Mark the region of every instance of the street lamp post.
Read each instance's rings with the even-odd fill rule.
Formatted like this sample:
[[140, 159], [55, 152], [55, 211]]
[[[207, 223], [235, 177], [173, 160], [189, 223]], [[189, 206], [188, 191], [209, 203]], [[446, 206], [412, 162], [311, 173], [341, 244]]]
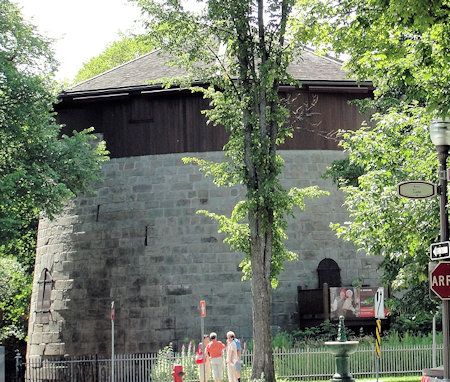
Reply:
[[[431, 139], [437, 150], [439, 162], [439, 176], [440, 212], [440, 242], [448, 241], [449, 237], [449, 227], [447, 205], [448, 200], [447, 193], [447, 160], [450, 147], [450, 119], [440, 118], [442, 119], [435, 119], [431, 122], [430, 129], [430, 133]], [[443, 350], [444, 382], [450, 382], [450, 307], [450, 300], [442, 300], [442, 321], [443, 343]]]

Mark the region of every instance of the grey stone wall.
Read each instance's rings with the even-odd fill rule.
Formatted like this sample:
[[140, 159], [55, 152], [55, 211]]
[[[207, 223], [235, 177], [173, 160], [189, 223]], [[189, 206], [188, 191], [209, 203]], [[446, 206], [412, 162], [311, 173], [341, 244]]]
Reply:
[[[200, 173], [197, 166], [182, 164], [183, 153], [114, 159], [105, 164], [102, 173], [105, 182], [97, 185], [98, 194], [76, 198], [69, 203], [63, 214], [53, 221], [41, 218], [38, 235], [38, 244], [29, 328], [28, 355], [57, 355], [110, 354], [110, 304], [114, 299], [116, 308], [115, 333], [116, 353], [154, 352], [172, 341], [175, 345], [187, 338], [199, 341], [200, 335], [199, 301], [203, 299], [207, 303], [206, 332], [216, 330], [222, 339], [227, 330], [234, 330], [239, 337], [251, 338], [251, 302], [249, 282], [241, 282], [240, 262], [243, 256], [230, 251], [213, 221], [195, 212], [200, 208], [227, 214], [243, 195], [243, 188], [218, 188]], [[349, 244], [337, 238], [329, 228], [329, 222], [341, 222], [348, 218], [343, 205], [343, 196], [332, 183], [320, 177], [332, 160], [344, 157], [343, 153], [335, 151], [282, 151], [286, 163], [283, 180], [285, 187], [318, 185], [332, 194], [328, 197], [307, 201], [307, 210], [296, 212], [296, 218], [290, 220], [288, 247], [299, 253], [299, 260], [286, 265], [286, 270], [281, 274], [279, 287], [274, 291], [272, 306], [272, 324], [285, 330], [298, 328], [297, 287], [318, 288], [317, 266], [323, 258], [333, 258], [340, 266], [343, 285], [350, 285], [355, 279], [362, 278], [367, 285], [379, 285], [375, 269], [378, 259], [366, 257]], [[38, 280], [43, 268], [49, 269], [54, 281], [51, 297], [51, 316], [48, 325], [37, 322]], [[209, 159], [222, 160], [223, 152], [193, 154]]]

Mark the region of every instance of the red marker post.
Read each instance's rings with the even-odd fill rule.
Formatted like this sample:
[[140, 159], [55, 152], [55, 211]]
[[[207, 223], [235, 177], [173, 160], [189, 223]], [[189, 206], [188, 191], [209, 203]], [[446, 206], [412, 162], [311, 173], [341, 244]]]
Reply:
[[[201, 335], [202, 343], [201, 347], [203, 356], [205, 357], [205, 350], [203, 337], [204, 333], [204, 319], [206, 316], [206, 304], [205, 300], [201, 300], [200, 303], [200, 307], [201, 327]], [[203, 378], [204, 382], [206, 377], [205, 374], [206, 374], [205, 367], [206, 360], [205, 359], [202, 365]]]

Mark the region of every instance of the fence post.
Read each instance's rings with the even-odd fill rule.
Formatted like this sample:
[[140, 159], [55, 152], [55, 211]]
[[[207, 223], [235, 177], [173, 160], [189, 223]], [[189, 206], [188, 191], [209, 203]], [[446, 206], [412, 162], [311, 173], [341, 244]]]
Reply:
[[19, 351], [20, 350], [16, 350], [15, 361], [15, 375], [16, 381], [20, 381], [21, 379], [21, 373], [22, 361], [22, 357]]
[[100, 380], [99, 377], [99, 369], [98, 354], [95, 354], [95, 367], [94, 369], [95, 381], [99, 381]]

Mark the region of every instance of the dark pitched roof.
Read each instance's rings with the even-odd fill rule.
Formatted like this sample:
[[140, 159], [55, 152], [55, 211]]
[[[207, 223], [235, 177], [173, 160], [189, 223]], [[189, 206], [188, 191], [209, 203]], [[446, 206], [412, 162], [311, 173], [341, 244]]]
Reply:
[[[185, 73], [183, 69], [175, 66], [165, 65], [168, 60], [168, 56], [158, 50], [149, 53], [109, 70], [94, 77], [71, 87], [64, 92], [66, 94], [75, 93], [116, 91], [122, 89], [126, 89], [149, 86], [150, 82], [157, 81], [164, 78], [173, 77], [180, 77]], [[297, 60], [290, 65], [288, 70], [294, 78], [303, 82], [319, 82], [355, 84], [355, 82], [347, 77], [346, 73], [342, 68], [342, 62], [338, 60], [325, 56], [319, 55], [310, 50], [305, 49]]]

